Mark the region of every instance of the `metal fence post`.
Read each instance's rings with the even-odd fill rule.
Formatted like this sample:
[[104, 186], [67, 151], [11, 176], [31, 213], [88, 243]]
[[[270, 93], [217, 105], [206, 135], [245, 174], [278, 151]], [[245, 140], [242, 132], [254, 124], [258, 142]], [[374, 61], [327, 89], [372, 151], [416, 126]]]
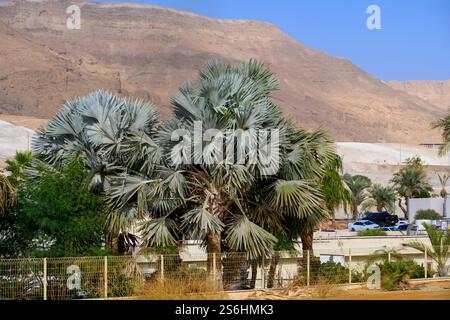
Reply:
[[265, 287], [265, 268], [264, 263], [265, 265], [264, 257], [262, 257], [261, 272], [261, 288], [264, 289]]
[[106, 255], [104, 258], [104, 298], [107, 298], [108, 296], [108, 259]]
[[424, 265], [424, 270], [425, 278], [427, 278], [428, 272], [428, 263], [427, 254], [427, 250], [425, 250], [424, 253], [425, 264]]
[[310, 284], [310, 250], [307, 250], [307, 286], [311, 285]]
[[161, 280], [164, 280], [164, 255], [161, 255], [160, 257], [160, 261], [161, 275], [160, 273], [161, 277]]
[[351, 249], [349, 249], [349, 258], [348, 263], [349, 273], [348, 278], [349, 276], [349, 284], [353, 283], [352, 282], [352, 260]]
[[47, 300], [47, 258], [44, 258], [43, 261], [43, 300]]

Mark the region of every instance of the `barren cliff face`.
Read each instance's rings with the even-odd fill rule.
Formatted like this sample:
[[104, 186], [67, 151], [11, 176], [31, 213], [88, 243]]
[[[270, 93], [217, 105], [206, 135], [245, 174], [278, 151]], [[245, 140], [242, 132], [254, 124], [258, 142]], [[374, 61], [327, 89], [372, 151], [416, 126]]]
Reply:
[[323, 126], [328, 128], [333, 138], [343, 141], [390, 142], [407, 142], [414, 143], [439, 141], [439, 133], [430, 129], [429, 124], [443, 115], [443, 108], [392, 87], [370, 76], [347, 60], [336, 58], [302, 45], [270, 24], [253, 21], [211, 19], [189, 13], [146, 5], [77, 3], [81, 9], [81, 30], [69, 30], [66, 26], [66, 8], [77, 1], [56, 0], [0, 2], [0, 113], [48, 117], [56, 113], [63, 101], [72, 95], [83, 95], [97, 88], [109, 89], [115, 93], [149, 99], [158, 105], [162, 116], [170, 114], [169, 99], [184, 81], [191, 79], [209, 59], [218, 58], [232, 62], [252, 58], [265, 62], [276, 74], [280, 82], [280, 89], [273, 97], [286, 114], [295, 117], [301, 126], [308, 128]]
[[389, 81], [388, 84], [394, 89], [403, 91], [411, 95], [416, 96], [425, 100], [445, 110], [450, 108], [450, 80], [441, 81], [427, 80], [412, 80], [410, 81]]

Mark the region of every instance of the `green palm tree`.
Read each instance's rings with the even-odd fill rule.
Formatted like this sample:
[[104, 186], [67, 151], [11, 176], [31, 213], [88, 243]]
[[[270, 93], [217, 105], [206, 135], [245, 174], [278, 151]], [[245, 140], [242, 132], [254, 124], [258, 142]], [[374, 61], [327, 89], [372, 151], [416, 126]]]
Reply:
[[0, 214], [2, 214], [9, 208], [13, 207], [16, 201], [16, 189], [10, 181], [4, 171], [0, 170]]
[[344, 180], [351, 192], [351, 199], [352, 219], [355, 220], [357, 219], [359, 206], [360, 206], [362, 202], [366, 199], [368, 195], [367, 190], [372, 184], [371, 180], [367, 177], [362, 175], [358, 175], [344, 174]]
[[424, 253], [426, 252], [428, 257], [429, 257], [436, 262], [438, 268], [438, 272], [439, 276], [447, 276], [449, 267], [447, 263], [450, 256], [450, 236], [448, 230], [442, 230], [429, 225], [424, 223], [423, 225], [426, 231], [431, 245], [430, 246], [418, 241], [413, 241], [403, 245], [412, 248]]
[[440, 195], [442, 198], [446, 198], [448, 194], [447, 189], [446, 191], [446, 186], [449, 179], [450, 179], [450, 175], [449, 175], [445, 173], [443, 174], [438, 174], [438, 177], [440, 182], [441, 188]]
[[31, 165], [32, 159], [32, 151], [24, 151], [22, 152], [18, 151], [13, 159], [6, 160], [6, 164], [5, 169], [10, 172], [9, 179], [13, 186], [18, 187], [24, 180], [26, 176], [25, 170]]
[[[400, 197], [398, 200], [399, 207], [400, 207], [404, 214], [406, 219], [408, 219], [408, 212], [407, 208], [408, 204], [408, 199], [413, 198], [425, 198], [430, 197], [433, 191], [432, 186], [428, 183], [426, 175], [422, 169], [414, 167], [409, 166], [402, 168], [399, 172], [395, 173], [391, 181], [394, 184], [394, 188]], [[406, 204], [406, 207], [404, 207], [402, 201], [403, 197]]]
[[449, 152], [450, 148], [450, 109], [448, 110], [449, 114], [447, 116], [433, 123], [432, 122], [432, 127], [436, 129], [436, 128], [441, 130], [442, 132], [442, 136], [443, 144], [439, 149], [439, 155], [442, 156], [446, 155]]
[[332, 219], [333, 228], [336, 229], [335, 209], [342, 206], [346, 213], [348, 206], [352, 204], [351, 191], [340, 174], [340, 172], [342, 169], [342, 161], [340, 157], [336, 157], [335, 161], [332, 162], [323, 177], [321, 185], [321, 189], [324, 196], [324, 201], [330, 215]]
[[361, 203], [361, 207], [364, 212], [375, 206], [378, 212], [385, 210], [389, 212], [395, 212], [395, 207], [396, 195], [395, 190], [391, 187], [387, 186], [383, 186], [379, 184], [375, 184], [368, 190], [369, 194], [368, 198]]

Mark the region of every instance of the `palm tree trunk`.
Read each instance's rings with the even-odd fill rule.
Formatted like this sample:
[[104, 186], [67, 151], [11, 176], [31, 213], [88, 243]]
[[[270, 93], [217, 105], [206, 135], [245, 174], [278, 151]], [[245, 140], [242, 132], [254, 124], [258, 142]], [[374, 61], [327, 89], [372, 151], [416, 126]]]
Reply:
[[[208, 232], [207, 237], [206, 252], [207, 250], [207, 270], [209, 275], [212, 280], [216, 282], [217, 287], [220, 291], [223, 287], [222, 280], [222, 274], [221, 269], [222, 271], [221, 252], [221, 240], [220, 235], [216, 234], [212, 232]], [[214, 253], [215, 255], [215, 264], [216, 270], [214, 270]], [[213, 278], [215, 273], [215, 279]]]
[[352, 218], [355, 222], [357, 220], [358, 210], [358, 206], [355, 204], [354, 203], [352, 210]]
[[438, 267], [438, 273], [439, 277], [446, 277], [448, 275], [447, 272], [447, 266], [445, 265], [441, 265], [439, 266]]
[[275, 251], [272, 257], [269, 269], [268, 277], [267, 288], [273, 288], [275, 279], [276, 269], [280, 259], [280, 253]]
[[254, 289], [256, 284], [257, 271], [257, 267], [258, 265], [257, 260], [253, 260], [251, 264], [251, 277], [250, 288]]
[[330, 207], [328, 209], [330, 214], [332, 217], [332, 223], [333, 229], [336, 229], [337, 228], [336, 221], [335, 212], [334, 208]]
[[[402, 200], [402, 198], [399, 198], [398, 200], [398, 204], [400, 208], [404, 214], [406, 220], [409, 220], [408, 214], [407, 207], [405, 208], [403, 205]], [[408, 198], [405, 198], [406, 206], [407, 206], [408, 202]]]
[[300, 263], [299, 273], [303, 275], [303, 278], [306, 285], [306, 277], [308, 258], [308, 251], [309, 253], [310, 259], [313, 255], [313, 230], [311, 230], [301, 234], [300, 239], [301, 237], [302, 249], [302, 257]]

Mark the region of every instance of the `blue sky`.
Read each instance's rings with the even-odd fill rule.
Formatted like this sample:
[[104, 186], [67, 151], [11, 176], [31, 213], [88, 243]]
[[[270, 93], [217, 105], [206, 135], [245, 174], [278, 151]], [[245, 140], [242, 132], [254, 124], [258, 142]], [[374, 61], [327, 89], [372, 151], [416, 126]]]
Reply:
[[[126, 2], [139, 2], [186, 10], [210, 17], [260, 20], [272, 23], [305, 45], [324, 51], [332, 55], [346, 58], [372, 75], [384, 80], [409, 80], [426, 79], [441, 80], [450, 79], [450, 0], [444, 0], [291, 0], [142, 0], [138, 1], [128, 0]], [[366, 21], [369, 16], [366, 12], [368, 6], [373, 4], [378, 5], [381, 11], [381, 30], [369, 30], [366, 26]], [[124, 2], [124, 1], [107, 0], [110, 2]]]

